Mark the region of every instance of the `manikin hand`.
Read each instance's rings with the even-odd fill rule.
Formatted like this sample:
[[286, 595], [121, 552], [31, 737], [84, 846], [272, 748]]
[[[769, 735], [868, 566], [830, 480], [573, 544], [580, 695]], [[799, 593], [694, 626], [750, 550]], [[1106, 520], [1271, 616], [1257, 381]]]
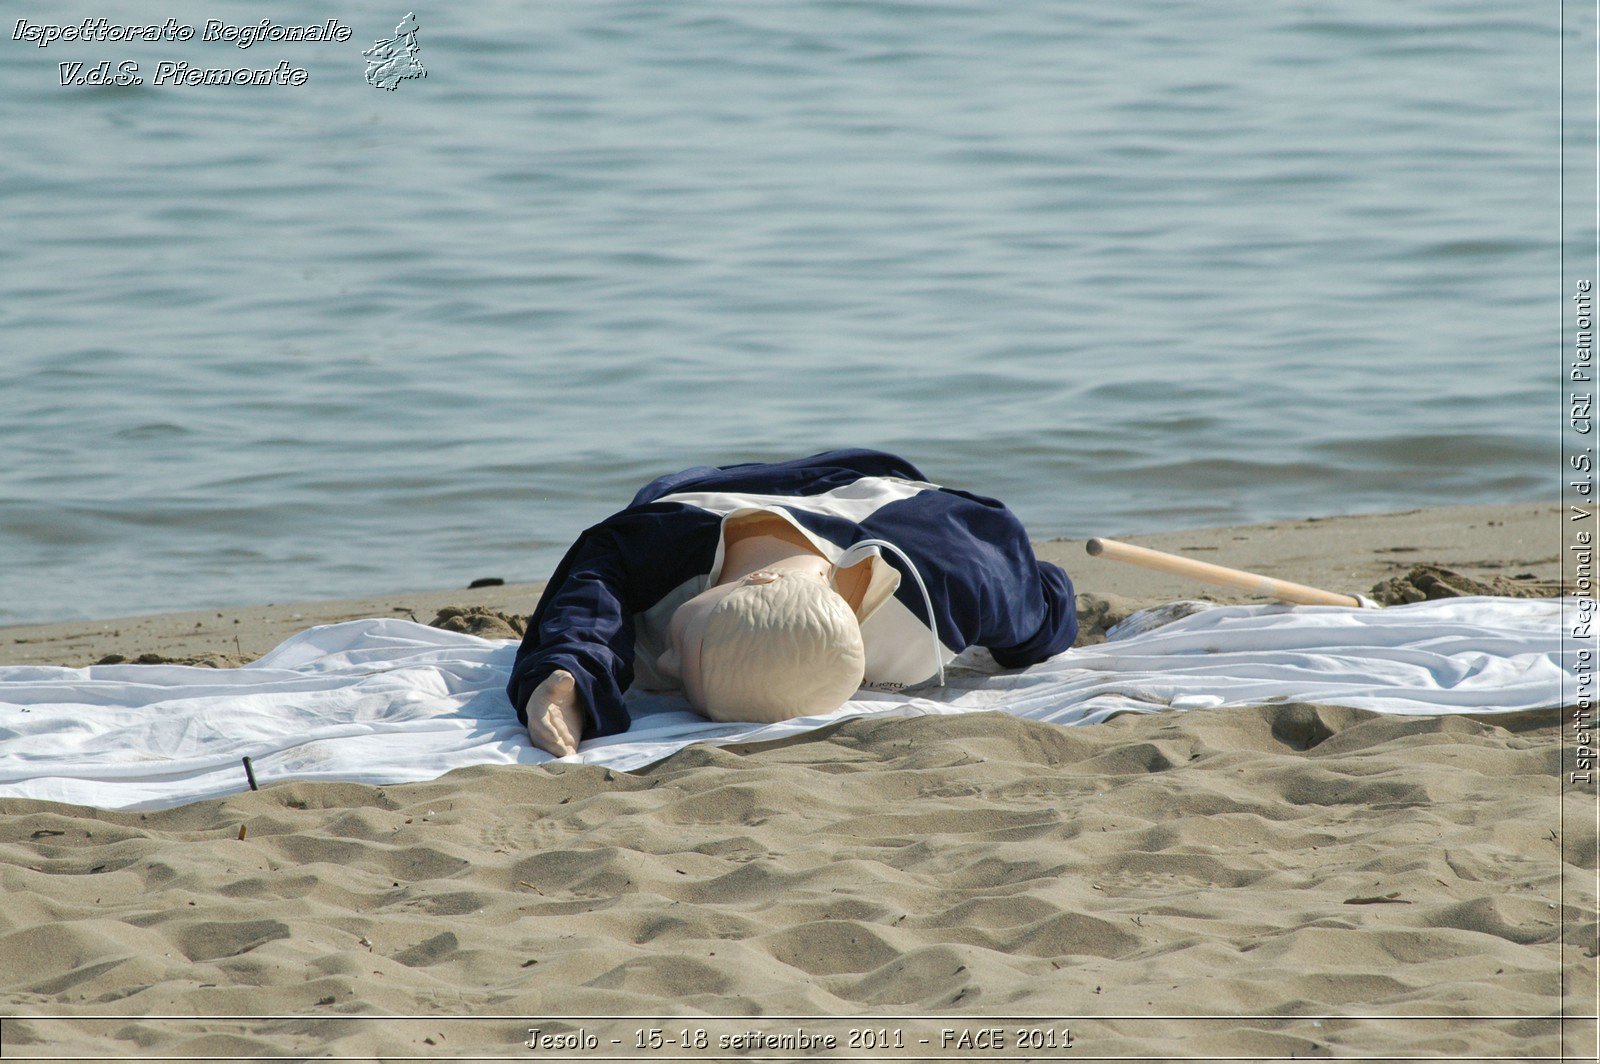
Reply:
[[557, 670], [539, 684], [530, 695], [526, 707], [527, 729], [530, 740], [534, 745], [558, 757], [575, 753], [582, 734], [584, 715], [576, 690], [574, 678], [565, 670]]

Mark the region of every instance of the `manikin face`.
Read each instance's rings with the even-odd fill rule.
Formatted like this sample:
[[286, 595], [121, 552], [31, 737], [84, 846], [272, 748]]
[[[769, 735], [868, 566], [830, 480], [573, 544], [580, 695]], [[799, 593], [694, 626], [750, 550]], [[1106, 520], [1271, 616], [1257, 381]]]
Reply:
[[714, 586], [685, 602], [675, 610], [668, 624], [668, 648], [657, 660], [657, 670], [662, 676], [679, 680], [691, 705], [698, 707], [705, 705], [701, 666], [701, 649], [709, 618], [713, 610], [734, 590], [744, 586], [768, 583], [781, 578], [814, 579], [826, 584], [828, 565], [821, 558], [796, 558], [773, 564], [734, 581]]

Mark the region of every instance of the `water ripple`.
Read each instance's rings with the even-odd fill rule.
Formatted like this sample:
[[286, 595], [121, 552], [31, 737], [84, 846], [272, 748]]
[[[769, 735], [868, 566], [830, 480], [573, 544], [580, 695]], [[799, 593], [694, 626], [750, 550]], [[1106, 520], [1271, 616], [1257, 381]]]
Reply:
[[[536, 580], [571, 538], [660, 471], [693, 463], [778, 458], [849, 443], [901, 450], [937, 478], [1007, 499], [1041, 537], [1548, 495], [1558, 480], [1545, 444], [1549, 161], [1556, 132], [1547, 75], [1560, 12], [1474, 0], [1347, 0], [1332, 15], [1235, 1], [1108, 6], [962, 0], [801, 0], [787, 5], [487, 3], [422, 18], [425, 55], [436, 76], [381, 94], [360, 83], [359, 51], [273, 49], [314, 69], [306, 92], [70, 91], [55, 87], [57, 50], [12, 49], [0, 69], [9, 165], [0, 177], [1, 319], [0, 622], [441, 585], [484, 572]], [[214, 61], [215, 51], [150, 46], [129, 56]], [[175, 0], [162, 12], [192, 23], [212, 16], [201, 0]], [[362, 39], [389, 28], [362, 15], [346, 18]]]

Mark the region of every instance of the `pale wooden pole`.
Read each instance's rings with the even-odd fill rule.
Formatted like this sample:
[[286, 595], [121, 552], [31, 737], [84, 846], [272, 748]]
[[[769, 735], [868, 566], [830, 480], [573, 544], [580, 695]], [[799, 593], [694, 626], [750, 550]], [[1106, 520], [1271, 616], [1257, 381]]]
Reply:
[[1359, 607], [1364, 604], [1355, 597], [1187, 558], [1111, 539], [1096, 537], [1086, 541], [1087, 554], [1112, 560], [1126, 562], [1178, 576], [1258, 594], [1297, 604]]

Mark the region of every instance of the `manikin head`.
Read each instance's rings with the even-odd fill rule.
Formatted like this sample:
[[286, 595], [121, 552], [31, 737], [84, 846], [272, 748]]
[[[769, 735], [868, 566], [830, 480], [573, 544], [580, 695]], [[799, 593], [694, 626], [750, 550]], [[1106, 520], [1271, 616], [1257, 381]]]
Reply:
[[828, 565], [821, 558], [801, 558], [772, 564], [731, 583], [718, 585], [685, 602], [674, 613], [669, 625], [669, 647], [657, 663], [661, 673], [678, 679], [695, 710], [714, 720], [772, 722], [836, 710], [861, 686], [866, 660], [859, 623], [847, 602], [830, 586]]

